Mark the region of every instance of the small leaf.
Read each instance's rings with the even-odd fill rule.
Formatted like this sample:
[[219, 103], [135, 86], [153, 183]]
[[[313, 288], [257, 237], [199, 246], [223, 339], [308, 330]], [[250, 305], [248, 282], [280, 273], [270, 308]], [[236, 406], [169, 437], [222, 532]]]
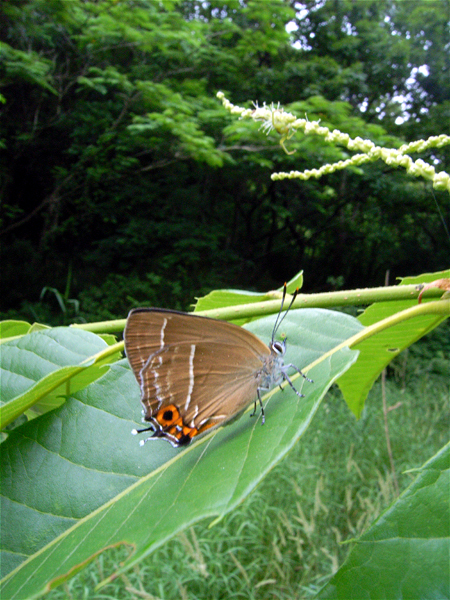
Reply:
[[[103, 374], [102, 366], [115, 358], [107, 354], [102, 362], [96, 355], [108, 348], [107, 344], [95, 334], [77, 329], [67, 328], [54, 328], [54, 329], [35, 332], [7, 342], [2, 345], [1, 362], [2, 388], [1, 428], [10, 423], [32, 407], [40, 413], [60, 405], [68, 394], [84, 387]], [[92, 356], [91, 364], [85, 362]]]
[[[366, 397], [374, 382], [383, 370], [399, 353], [438, 326], [447, 317], [437, 314], [423, 314], [414, 318], [405, 320], [390, 327], [353, 347], [361, 352], [356, 364], [339, 379], [338, 384], [350, 409], [358, 419], [363, 409]], [[381, 302], [369, 306], [363, 314], [358, 319], [363, 325], [369, 326], [394, 316], [404, 310], [417, 306], [417, 300], [413, 298], [409, 300]], [[416, 278], [410, 278], [402, 280], [402, 286], [436, 279], [436, 274], [426, 274]]]
[[31, 326], [28, 322], [16, 320], [5, 320], [0, 323], [0, 340], [6, 340], [9, 338], [25, 335], [29, 331]]
[[[194, 312], [204, 311], [227, 307], [244, 305], [276, 299], [282, 299], [284, 285], [278, 289], [264, 293], [228, 289], [226, 290], [215, 290], [203, 297], [198, 299], [194, 308]], [[288, 294], [294, 293], [297, 288], [300, 289], [303, 283], [303, 271], [301, 271], [291, 279], [286, 285]], [[239, 324], [245, 324], [250, 319], [237, 319], [230, 321]]]
[[203, 297], [198, 299], [194, 311], [195, 312], [210, 310], [214, 309], [253, 303], [266, 300], [268, 299], [266, 293], [261, 293], [228, 289], [226, 290], [215, 290]]
[[38, 323], [33, 323], [31, 326], [28, 322], [15, 320], [5, 320], [0, 323], [0, 344], [25, 335], [32, 332], [51, 329], [46, 325]]
[[287, 292], [291, 294], [297, 289], [301, 289], [303, 285], [303, 270], [302, 270], [298, 273], [288, 282], [287, 283], [286, 288], [287, 286]]
[[442, 278], [433, 281], [427, 284], [424, 284], [422, 287], [418, 297], [418, 303], [420, 304], [422, 300], [422, 296], [425, 291], [429, 289], [434, 288], [441, 289], [447, 292], [450, 292], [450, 278]]

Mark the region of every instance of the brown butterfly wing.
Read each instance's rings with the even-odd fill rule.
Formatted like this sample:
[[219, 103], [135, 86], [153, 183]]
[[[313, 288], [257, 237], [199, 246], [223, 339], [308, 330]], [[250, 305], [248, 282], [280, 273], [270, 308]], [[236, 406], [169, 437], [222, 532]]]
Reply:
[[237, 326], [222, 321], [161, 309], [136, 309], [129, 314], [124, 336], [127, 355], [141, 389], [141, 400], [146, 410], [146, 419], [150, 418], [162, 407], [173, 404], [178, 407], [185, 423], [191, 427], [199, 428], [208, 421], [219, 424], [231, 418], [256, 398], [260, 372], [270, 354], [269, 348], [253, 334]]

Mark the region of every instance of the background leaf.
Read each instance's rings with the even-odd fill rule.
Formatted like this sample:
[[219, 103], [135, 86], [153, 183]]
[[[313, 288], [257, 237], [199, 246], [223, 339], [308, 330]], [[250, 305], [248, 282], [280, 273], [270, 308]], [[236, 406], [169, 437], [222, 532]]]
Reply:
[[2, 427], [10, 423], [24, 412], [32, 407], [35, 412], [44, 412], [60, 405], [69, 394], [81, 389], [102, 375], [104, 371], [104, 363], [118, 358], [119, 354], [106, 356], [104, 361], [97, 361], [82, 365], [83, 362], [108, 348], [108, 344], [98, 336], [82, 330], [69, 328], [56, 328], [36, 332], [7, 342], [2, 345], [1, 365], [2, 393], [2, 404], [1, 413]]
[[28, 322], [24, 321], [14, 320], [5, 320], [0, 323], [0, 339], [5, 340], [9, 338], [26, 334], [29, 330], [31, 326]]
[[[276, 290], [269, 291], [264, 293], [253, 292], [241, 290], [214, 290], [205, 296], [198, 298], [194, 308], [194, 312], [200, 312], [234, 306], [253, 305], [257, 303], [276, 299], [282, 301], [284, 285]], [[303, 271], [299, 271], [290, 281], [286, 283], [286, 288], [288, 295], [285, 303], [285, 307], [289, 306], [290, 299], [297, 288], [300, 289], [303, 282]], [[259, 320], [260, 316], [257, 317], [235, 318], [227, 318], [228, 321], [242, 326], [253, 320]], [[217, 314], [217, 318], [220, 318]]]
[[[283, 285], [278, 290], [262, 293], [239, 290], [214, 290], [206, 295], [198, 299], [195, 305], [194, 312], [197, 312], [226, 307], [265, 301], [277, 298], [281, 299], [283, 290]], [[297, 288], [301, 289], [303, 282], [303, 271], [299, 271], [286, 285], [288, 294], [293, 294]]]
[[426, 600], [449, 597], [450, 583], [449, 561], [450, 557], [450, 518], [449, 501], [450, 479], [450, 443], [418, 470], [417, 478], [356, 542], [355, 546], [343, 566], [316, 597], [321, 599], [356, 600], [363, 598], [388, 598], [392, 600]]
[[198, 312], [213, 309], [252, 303], [259, 301], [263, 301], [268, 299], [267, 294], [261, 293], [229, 289], [231, 290], [215, 290], [197, 300], [195, 307], [194, 312]]
[[[350, 409], [358, 419], [363, 409], [366, 397], [374, 382], [383, 370], [398, 354], [435, 328], [447, 317], [439, 315], [431, 314], [409, 319], [383, 331], [353, 347], [361, 352], [357, 362], [339, 379], [338, 384]], [[399, 301], [379, 302], [372, 305], [357, 319], [365, 326], [369, 326], [417, 304], [417, 299]], [[442, 277], [450, 277], [450, 270], [437, 273], [425, 274], [418, 277], [402, 279], [401, 285], [426, 283]]]

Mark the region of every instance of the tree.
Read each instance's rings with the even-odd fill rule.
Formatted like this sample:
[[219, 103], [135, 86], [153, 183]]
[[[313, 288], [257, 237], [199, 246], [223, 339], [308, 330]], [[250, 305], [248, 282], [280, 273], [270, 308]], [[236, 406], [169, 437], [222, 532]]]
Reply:
[[[2, 309], [17, 309], [22, 302], [36, 301], [43, 286], [51, 286], [80, 299], [85, 318], [121, 316], [131, 305], [143, 302], [184, 307], [196, 293], [218, 285], [271, 287], [301, 266], [316, 276], [305, 285], [323, 290], [328, 278], [353, 286], [382, 281], [388, 267], [393, 275], [446, 266], [440, 217], [426, 188], [376, 164], [359, 173], [336, 174], [301, 186], [269, 182], [268, 171], [316, 167], [349, 156], [345, 150], [311, 139], [292, 139], [293, 157], [281, 152], [275, 137], [262, 138], [256, 126], [230, 120], [214, 97], [219, 88], [225, 90], [233, 102], [280, 100], [296, 113], [387, 146], [402, 143], [391, 135], [404, 133], [393, 122], [402, 111], [395, 96], [407, 93], [409, 73], [424, 61], [410, 32], [428, 3], [417, 3], [414, 15], [395, 2], [305, 4], [306, 17], [284, 2], [176, 2], [164, 5], [153, 2], [48, 2], [4, 3], [4, 96], [2, 136], [8, 152], [3, 158], [3, 247], [9, 261], [2, 275], [8, 292], [2, 298]], [[284, 25], [296, 21], [299, 30], [290, 37]], [[446, 61], [436, 42], [434, 65]], [[445, 102], [431, 106], [435, 114], [445, 114]], [[421, 265], [410, 258], [419, 242]], [[435, 158], [445, 166], [446, 152], [438, 151]], [[405, 129], [408, 139], [414, 136], [409, 123]], [[439, 40], [430, 24], [426, 31]], [[164, 289], [154, 287], [164, 280]]]

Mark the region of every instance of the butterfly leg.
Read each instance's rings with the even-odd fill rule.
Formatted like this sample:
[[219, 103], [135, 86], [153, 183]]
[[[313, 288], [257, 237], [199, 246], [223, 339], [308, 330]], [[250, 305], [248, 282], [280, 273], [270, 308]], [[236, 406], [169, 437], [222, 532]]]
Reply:
[[153, 426], [149, 426], [149, 427], [137, 430], [138, 429], [134, 429], [131, 431], [132, 435], [136, 435], [147, 431], [155, 431], [154, 427]]
[[147, 431], [152, 431], [153, 435], [143, 440], [140, 440], [139, 445], [142, 446], [148, 441], [157, 437], [157, 433], [154, 428], [153, 426], [149, 426], [149, 427], [141, 429], [134, 429], [131, 431], [132, 435], [136, 435]]
[[289, 376], [288, 377], [287, 373], [283, 372], [283, 377], [285, 381], [287, 381], [291, 388], [294, 390], [298, 397], [302, 398], [306, 396], [305, 395], [300, 393], [295, 387]]
[[309, 382], [313, 384], [313, 380], [309, 378], [299, 369], [295, 365], [291, 364], [287, 364], [289, 365], [284, 365], [284, 369], [292, 368], [298, 373], [305, 379]]
[[[264, 408], [261, 397], [260, 390], [258, 387], [257, 392], [258, 399], [260, 406], [261, 410], [262, 424], [263, 426], [265, 422], [265, 415]], [[255, 405], [256, 407], [256, 403], [255, 401]]]
[[[261, 410], [262, 422], [262, 426], [265, 422], [265, 415], [264, 408], [261, 397], [260, 393], [260, 389], [258, 387], [257, 391], [257, 395]], [[252, 417], [255, 416], [257, 407], [256, 399], [254, 402], [254, 409], [250, 416]]]

